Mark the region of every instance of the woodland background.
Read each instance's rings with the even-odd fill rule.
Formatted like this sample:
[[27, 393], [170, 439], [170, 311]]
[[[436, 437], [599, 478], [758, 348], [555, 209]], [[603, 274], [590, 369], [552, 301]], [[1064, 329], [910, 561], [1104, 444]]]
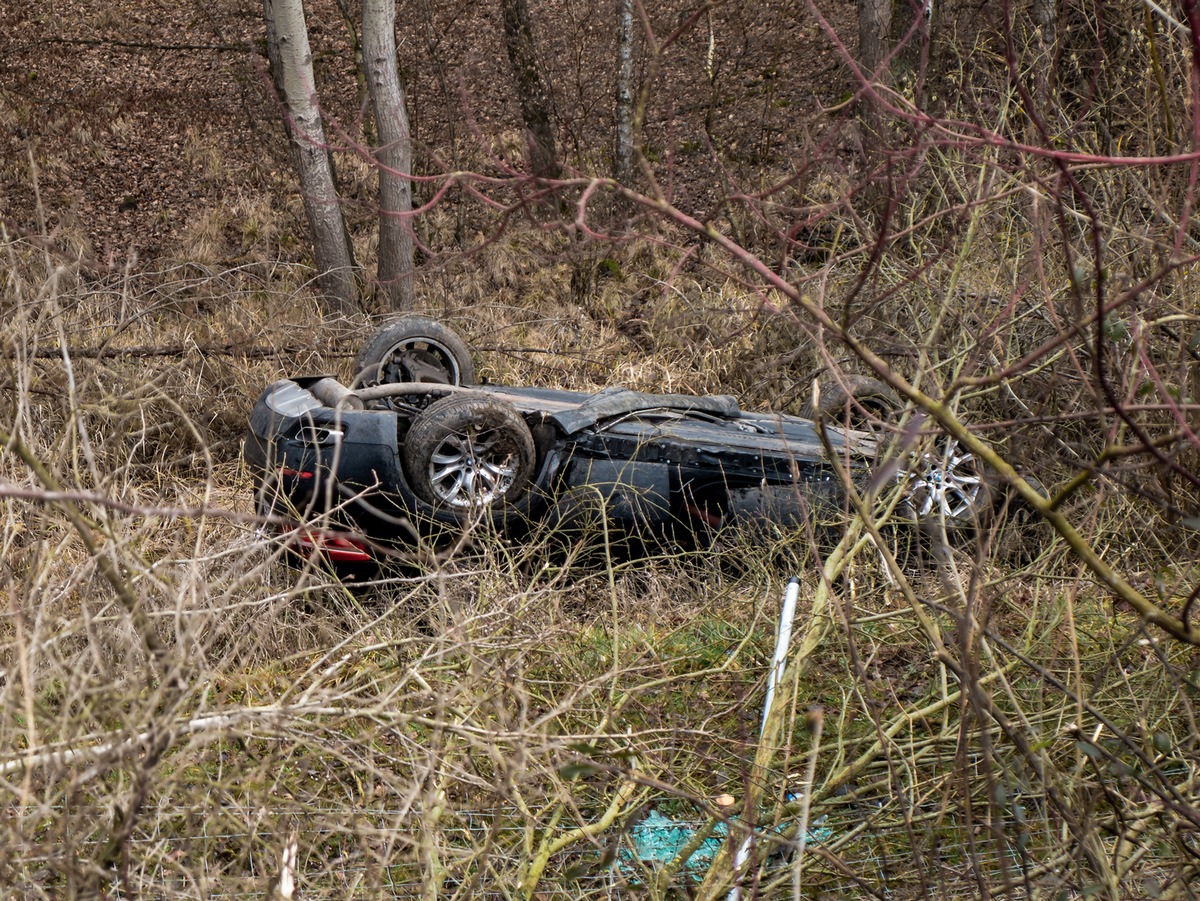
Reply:
[[[744, 405], [799, 411], [817, 379], [864, 372], [888, 379], [909, 403], [894, 446], [911, 453], [947, 430], [987, 461], [1035, 513], [935, 556], [893, 554], [886, 493], [848, 514], [844, 541], [825, 549], [805, 535], [726, 536], [709, 555], [587, 566], [481, 535], [470, 553], [350, 590], [319, 568], [289, 569], [259, 531], [238, 449], [247, 414], [262, 386], [287, 373], [344, 370], [389, 303], [372, 282], [378, 244], [376, 133], [356, 55], [362, 11], [352, 0], [306, 4], [318, 99], [360, 277], [354, 302], [334, 304], [322, 290], [267, 55], [262, 6], [247, 2], [48, 2], [0, 7], [1, 446], [0, 885], [26, 897], [223, 897], [287, 892], [293, 873], [299, 897], [710, 897], [727, 893], [732, 849], [754, 829], [753, 853], [738, 877], [744, 897], [1194, 897], [1200, 860], [1196, 532], [1200, 322], [1195, 205], [1200, 169], [1200, 11], [1190, 2], [791, 2], [634, 5], [635, 169], [614, 182], [619, 4], [529, 0], [524, 9], [551, 120], [558, 170], [537, 169], [497, 3], [398, 3], [396, 34], [412, 129], [416, 309], [446, 319], [479, 350], [482, 377], [570, 387], [735, 393]], [[733, 835], [710, 868], [639, 864], [630, 843], [651, 808], [703, 832], [721, 825]], [[759, 739], [759, 713], [782, 585], [800, 576], [802, 618], [772, 733]]]

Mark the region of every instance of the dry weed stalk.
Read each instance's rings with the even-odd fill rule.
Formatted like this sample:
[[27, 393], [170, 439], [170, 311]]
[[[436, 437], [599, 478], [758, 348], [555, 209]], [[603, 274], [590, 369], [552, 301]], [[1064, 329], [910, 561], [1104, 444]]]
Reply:
[[[753, 830], [756, 851], [739, 882], [748, 896], [804, 891], [912, 897], [1093, 895], [1190, 896], [1200, 829], [1195, 664], [1196, 359], [1194, 153], [1176, 148], [1195, 50], [1151, 15], [1131, 54], [1145, 54], [1150, 106], [1123, 90], [1086, 96], [1078, 69], [1057, 104], [1042, 94], [1015, 21], [973, 59], [946, 63], [964, 88], [960, 107], [931, 114], [904, 87], [862, 89], [893, 120], [895, 144], [858, 183], [836, 167], [745, 180], [721, 159], [721, 203], [703, 217], [676, 204], [645, 157], [646, 192], [581, 174], [534, 186], [514, 166], [480, 151], [480, 171], [428, 175], [430, 228], [481, 234], [463, 253], [438, 252], [416, 287], [431, 309], [457, 319], [488, 354], [481, 367], [492, 378], [597, 388], [613, 376], [647, 390], [727, 390], [799, 406], [818, 371], [875, 371], [910, 403], [890, 442], [902, 454], [950, 434], [1002, 476], [1018, 501], [1056, 530], [1006, 560], [996, 553], [1013, 531], [998, 521], [957, 548], [938, 534], [934, 561], [899, 550], [894, 485], [848, 486], [850, 528], [825, 548], [816, 535], [728, 537], [724, 559], [623, 564], [605, 545], [599, 574], [529, 549], [481, 540], [477, 554], [389, 572], [368, 589], [351, 591], [315, 566], [289, 571], [256, 530], [235, 448], [252, 395], [284, 370], [337, 369], [362, 320], [316, 321], [301, 271], [262, 260], [228, 272], [188, 267], [105, 279], [25, 241], [6, 241], [0, 335], [8, 360], [0, 419], [5, 611], [0, 626], [0, 885], [30, 896], [259, 894], [279, 871], [281, 844], [300, 898], [650, 893], [720, 895], [731, 883], [730, 854]], [[807, 630], [790, 663], [789, 698], [773, 707], [762, 741], [754, 736], [780, 569], [803, 572]], [[664, 867], [634, 860], [632, 836], [650, 804], [696, 829]], [[706, 873], [688, 863], [720, 826], [730, 837]], [[808, 767], [802, 809], [784, 795], [796, 763]], [[546, 198], [575, 202], [572, 222], [546, 220]], [[815, 703], [827, 710], [818, 747], [801, 712]], [[621, 197], [621, 227], [609, 228], [594, 201]], [[725, 791], [740, 796], [736, 817], [705, 800]], [[1114, 146], [1113, 123], [1139, 145]]]

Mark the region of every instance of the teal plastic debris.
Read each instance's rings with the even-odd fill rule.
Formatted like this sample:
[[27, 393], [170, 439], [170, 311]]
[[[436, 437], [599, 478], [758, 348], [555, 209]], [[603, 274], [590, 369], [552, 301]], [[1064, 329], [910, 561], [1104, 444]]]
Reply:
[[[652, 809], [648, 816], [630, 829], [630, 838], [633, 850], [622, 849], [621, 856], [622, 869], [630, 869], [629, 864], [635, 859], [647, 864], [665, 864], [673, 860], [694, 839], [697, 829], [692, 825], [678, 822]], [[684, 864], [684, 869], [690, 871], [705, 871], [718, 853], [728, 833], [726, 824], [718, 822], [710, 836], [700, 843]]]
[[[653, 809], [644, 819], [630, 828], [629, 837], [632, 850], [623, 847], [618, 854], [618, 866], [625, 874], [636, 870], [635, 861], [652, 866], [662, 866], [675, 859], [693, 840], [699, 825], [676, 821]], [[694, 874], [708, 869], [728, 835], [728, 825], [718, 821], [711, 835], [701, 841], [684, 863], [682, 870]], [[806, 842], [808, 846], [828, 841], [832, 836], [832, 831], [820, 819], [809, 828]]]

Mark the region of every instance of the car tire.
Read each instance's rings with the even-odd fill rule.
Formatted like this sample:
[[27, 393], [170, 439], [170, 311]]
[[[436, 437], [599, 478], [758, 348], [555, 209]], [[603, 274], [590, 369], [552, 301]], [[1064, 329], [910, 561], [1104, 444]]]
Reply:
[[402, 458], [410, 486], [419, 498], [438, 508], [465, 511], [512, 503], [521, 497], [529, 487], [536, 460], [535, 444], [529, 428], [515, 407], [500, 399], [473, 392], [450, 395], [430, 405], [413, 423], [404, 442]]
[[827, 379], [820, 382], [817, 403], [810, 397], [801, 410], [801, 417], [816, 420], [820, 414], [852, 429], [863, 431], [877, 431], [881, 422], [887, 421], [902, 408], [899, 397], [891, 387], [874, 378], [858, 375], [846, 375], [841, 380]]
[[[1054, 529], [1035, 509], [1012, 489], [1007, 487], [997, 494], [996, 513], [998, 529], [993, 546], [993, 557], [1011, 563], [1027, 564], [1036, 559], [1051, 543], [1054, 537]], [[1043, 499], [1049, 499], [1051, 495], [1040, 480], [1031, 475], [1024, 475], [1025, 480]]]
[[352, 386], [357, 387], [414, 382], [456, 385], [474, 385], [475, 375], [470, 350], [462, 338], [445, 325], [424, 316], [408, 315], [385, 324], [374, 332], [355, 359]]

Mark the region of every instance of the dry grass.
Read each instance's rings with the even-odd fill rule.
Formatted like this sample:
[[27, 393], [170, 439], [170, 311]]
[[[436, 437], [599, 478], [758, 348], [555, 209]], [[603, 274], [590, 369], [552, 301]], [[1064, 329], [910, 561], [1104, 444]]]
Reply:
[[[1116, 813], [1144, 824], [1165, 791], [1194, 796], [1189, 656], [1106, 609], [1103, 600], [1051, 546], [1022, 569], [962, 553], [950, 564], [908, 574], [956, 663], [933, 654], [928, 623], [906, 604], [868, 544], [835, 574], [828, 594], [805, 536], [730, 537], [718, 556], [568, 572], [533, 549], [493, 544], [431, 572], [394, 573], [372, 589], [349, 591], [320, 572], [286, 569], [256, 533], [236, 441], [257, 390], [283, 373], [345, 367], [366, 322], [320, 320], [298, 270], [254, 264], [208, 274], [197, 265], [120, 282], [95, 282], [18, 241], [7, 245], [5, 351], [16, 357], [3, 426], [74, 500], [54, 501], [11, 443], [3, 456], [6, 573], [0, 692], [7, 815], [0, 881], [28, 895], [82, 894], [108, 886], [175, 897], [261, 893], [278, 867], [280, 849], [295, 832], [305, 897], [386, 896], [436, 884], [443, 895], [489, 894], [534, 878], [547, 889], [581, 898], [653, 876], [603, 861], [646, 804], [687, 821], [706, 821], [715, 794], [767, 790], [753, 816], [792, 821], [778, 794], [803, 768], [809, 748], [804, 711], [815, 704], [826, 711], [813, 813], [829, 831], [824, 853], [806, 860], [805, 886], [845, 891], [846, 871], [901, 896], [920, 893], [918, 877], [942, 879], [950, 897], [972, 894], [971, 860], [997, 892], [1024, 884], [1038, 891], [1187, 876], [1189, 858], [1155, 844], [1158, 826], [1113, 845], [1106, 825]], [[637, 249], [611, 264], [573, 257], [551, 237], [518, 234], [425, 282], [429, 310], [443, 315], [483, 349], [481, 372], [491, 378], [593, 388], [617, 379], [642, 390], [733, 390], [755, 400], [795, 391], [821, 366], [821, 349], [785, 318], [763, 318], [755, 296], [731, 280], [676, 274], [670, 253]], [[798, 643], [810, 636], [765, 787], [748, 781], [783, 571], [805, 577]], [[933, 379], [971, 355], [963, 335], [979, 324], [946, 311], [947, 295], [905, 294], [913, 318], [942, 315], [948, 340], [925, 344]], [[1147, 533], [1137, 504], [1111, 493], [1090, 524], [1101, 542]], [[128, 609], [61, 509], [70, 503], [136, 603]], [[1163, 545], [1143, 547], [1129, 566], [1166, 563]], [[149, 655], [139, 613], [170, 653]], [[1191, 582], [1190, 566], [1175, 567], [1163, 586]], [[592, 267], [589, 291], [571, 293], [581, 267]], [[553, 854], [548, 844], [582, 826], [586, 830]]]
[[[318, 568], [288, 569], [258, 531], [237, 444], [257, 392], [281, 375], [329, 371], [345, 375], [370, 318], [324, 319], [311, 291], [286, 202], [235, 187], [217, 147], [190, 131], [182, 149], [191, 170], [227, 195], [185, 226], [176, 264], [121, 274], [76, 264], [84, 248], [65, 215], [52, 243], [5, 237], [0, 275], [0, 346], [10, 364], [0, 378], [0, 561], [0, 886], [21, 896], [263, 896], [295, 836], [301, 897], [683, 896], [704, 873], [661, 875], [628, 859], [632, 831], [649, 807], [696, 825], [763, 823], [748, 891], [775, 898], [791, 893], [798, 807], [784, 796], [814, 763], [814, 841], [801, 861], [804, 892], [813, 896], [964, 897], [1192, 897], [1200, 826], [1197, 656], [1113, 605], [1061, 543], [1032, 528], [1018, 553], [999, 554], [1021, 525], [1005, 525], [943, 555], [898, 552], [892, 568], [852, 515], [842, 545], [801, 534], [724, 535], [709, 554], [583, 563], [493, 538], [434, 568], [390, 568], [375, 585], [350, 589]], [[1196, 490], [1144, 454], [1103, 457], [1105, 447], [1137, 445], [1132, 424], [1158, 439], [1194, 417], [1197, 383], [1194, 236], [1174, 222], [1181, 170], [1090, 168], [1071, 195], [1047, 163], [1015, 161], [989, 145], [931, 141], [901, 191], [885, 251], [874, 257], [879, 219], [859, 174], [831, 162], [758, 206], [730, 204], [716, 217], [838, 321], [845, 321], [898, 372], [951, 404], [968, 424], [1055, 492], [1081, 471], [1092, 475], [1063, 507], [1091, 546], [1167, 610], [1182, 611], [1196, 582]], [[864, 367], [759, 278], [659, 222], [647, 239], [585, 244], [551, 221], [508, 225], [455, 199], [423, 218], [419, 308], [457, 327], [480, 352], [479, 375], [501, 382], [735, 394], [747, 405], [798, 410], [818, 375]], [[1105, 110], [1069, 96], [1078, 120], [1050, 122], [1053, 135], [1099, 149], [1107, 127], [1161, 150], [1166, 120], [1183, 121], [1187, 66], [1165, 54], [1167, 94], [1112, 92]], [[959, 69], [963, 118], [1026, 136], [1011, 88], [991, 92], [1001, 62], [990, 44]], [[759, 742], [763, 689], [785, 575], [803, 581], [796, 639], [777, 715], [778, 741]], [[1068, 331], [1090, 313], [1097, 277], [1126, 302], [1097, 328]], [[1129, 419], [1117, 417], [1094, 375], [1097, 340]], [[786, 230], [807, 219], [811, 252], [774, 259]], [[358, 163], [345, 183], [363, 217], [373, 174]], [[484, 170], [514, 147], [508, 138], [464, 161]], [[1169, 458], [1196, 472], [1187, 436], [1162, 444]], [[733, 819], [710, 802], [726, 791], [738, 800]], [[722, 864], [699, 893], [724, 895]], [[77, 129], [70, 140], [89, 153], [96, 137]], [[359, 255], [372, 259], [371, 239], [356, 227]], [[1129, 55], [1136, 72], [1149, 51], [1143, 39]]]

